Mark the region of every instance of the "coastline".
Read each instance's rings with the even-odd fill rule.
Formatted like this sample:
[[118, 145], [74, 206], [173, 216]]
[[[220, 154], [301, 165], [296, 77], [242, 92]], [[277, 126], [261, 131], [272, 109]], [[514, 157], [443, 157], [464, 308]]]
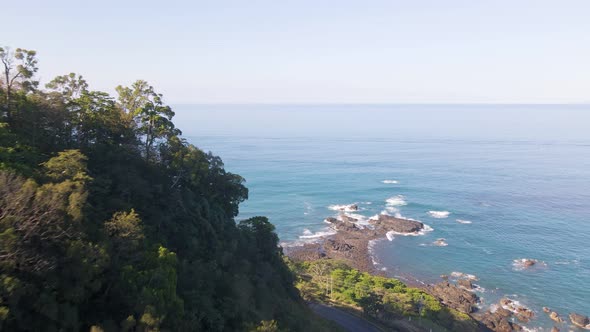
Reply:
[[[374, 275], [387, 277], [386, 272], [378, 267], [370, 247], [377, 241], [387, 240], [391, 234], [402, 235], [418, 235], [428, 226], [414, 220], [399, 218], [381, 214], [370, 219], [368, 225], [361, 225], [354, 223], [358, 221], [342, 212], [337, 218], [329, 218], [325, 220], [335, 232], [318, 238], [315, 242], [284, 248], [285, 254], [292, 259], [299, 261], [314, 261], [324, 259], [343, 261], [354, 269]], [[402, 274], [394, 277], [410, 287], [417, 288], [439, 299], [441, 304], [466, 314], [479, 323], [482, 331], [530, 331], [522, 325], [530, 322], [535, 316], [535, 312], [515, 301], [504, 298], [497, 304], [491, 304], [487, 310], [481, 310], [479, 297], [475, 293], [477, 286], [471, 282], [477, 280], [475, 276], [458, 273], [451, 276], [441, 276], [442, 281], [434, 284], [428, 284], [411, 275]], [[551, 319], [557, 323], [551, 331], [560, 331], [556, 326], [567, 329], [569, 325], [563, 325], [564, 321], [556, 313], [545, 311], [549, 315], [556, 315], [560, 320]]]

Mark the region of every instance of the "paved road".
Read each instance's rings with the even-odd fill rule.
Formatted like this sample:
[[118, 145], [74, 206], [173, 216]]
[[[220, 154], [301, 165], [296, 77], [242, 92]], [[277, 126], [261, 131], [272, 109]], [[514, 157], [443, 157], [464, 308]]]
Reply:
[[310, 303], [309, 306], [315, 313], [326, 319], [333, 321], [337, 324], [341, 326], [345, 330], [351, 332], [382, 332], [382, 331], [367, 321], [348, 313], [343, 311], [336, 308], [325, 305], [316, 303]]

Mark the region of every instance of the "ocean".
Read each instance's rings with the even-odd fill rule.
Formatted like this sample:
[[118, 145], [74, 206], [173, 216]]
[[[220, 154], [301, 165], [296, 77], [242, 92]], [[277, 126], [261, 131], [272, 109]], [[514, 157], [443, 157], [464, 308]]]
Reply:
[[[382, 212], [419, 220], [433, 229], [420, 236], [395, 236], [373, 243], [372, 250], [376, 266], [392, 277], [413, 278], [428, 283], [440, 281], [440, 276], [459, 272], [474, 275], [484, 310], [504, 296], [513, 299], [535, 311], [536, 317], [526, 326], [548, 331], [553, 323], [541, 309], [548, 306], [565, 318], [571, 311], [590, 316], [590, 128], [590, 107], [585, 105], [194, 105], [177, 106], [180, 126], [189, 142], [222, 157], [228, 170], [243, 176], [250, 191], [249, 199], [241, 205], [239, 219], [260, 215], [270, 217], [284, 246], [313, 240], [330, 232], [323, 220], [336, 214], [335, 205], [358, 203], [359, 211], [352, 212], [363, 220]], [[539, 260], [534, 267], [524, 270], [518, 260], [525, 258]]]

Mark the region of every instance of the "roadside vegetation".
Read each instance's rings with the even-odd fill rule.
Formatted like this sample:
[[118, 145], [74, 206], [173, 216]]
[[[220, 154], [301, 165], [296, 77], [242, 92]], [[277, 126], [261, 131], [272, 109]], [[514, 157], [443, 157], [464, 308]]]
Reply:
[[298, 261], [286, 260], [289, 267], [297, 276], [296, 286], [305, 300], [319, 302], [337, 306], [357, 312], [366, 318], [377, 322], [383, 326], [402, 329], [406, 326], [413, 326], [435, 331], [479, 331], [478, 323], [469, 316], [441, 304], [439, 300], [420, 289], [406, 286], [403, 282], [393, 278], [372, 275], [352, 268], [341, 262], [329, 259], [323, 259], [312, 261]]

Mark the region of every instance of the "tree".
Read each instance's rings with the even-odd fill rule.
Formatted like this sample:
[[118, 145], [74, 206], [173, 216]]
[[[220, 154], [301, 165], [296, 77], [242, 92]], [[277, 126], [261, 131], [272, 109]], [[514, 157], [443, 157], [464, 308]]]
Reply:
[[124, 87], [120, 85], [115, 88], [115, 89], [118, 94], [118, 101], [122, 108], [128, 113], [134, 113], [144, 106], [155, 93], [153, 87], [149, 85], [146, 81], [142, 80], [138, 80], [133, 83], [131, 87]]
[[117, 145], [126, 142], [134, 142], [135, 138], [132, 129], [131, 120], [126, 117], [122, 110], [118, 107], [113, 99], [107, 93], [96, 91], [86, 91], [78, 98], [69, 103], [69, 110], [72, 121], [72, 134], [80, 147], [86, 148], [92, 145]]
[[86, 81], [82, 76], [74, 73], [70, 73], [68, 74], [55, 77], [52, 81], [46, 84], [46, 88], [53, 90], [60, 93], [64, 96], [66, 100], [71, 100], [79, 97], [85, 92], [87, 92], [88, 85]]
[[142, 139], [144, 144], [144, 155], [146, 160], [150, 161], [153, 155], [155, 142], [160, 139], [169, 139], [182, 133], [176, 128], [171, 120], [175, 114], [169, 106], [164, 105], [161, 94], [156, 93], [153, 88], [145, 80], [139, 80], [133, 83], [131, 87], [124, 87], [120, 86], [116, 87], [119, 105], [129, 114], [131, 114], [137, 127], [137, 132]]
[[5, 92], [5, 107], [6, 117], [10, 120], [11, 118], [10, 103], [12, 95], [14, 89], [19, 88], [25, 91], [29, 91], [34, 90], [37, 86], [39, 82], [32, 79], [38, 69], [37, 65], [38, 61], [36, 57], [36, 51], [18, 48], [13, 52], [8, 47], [0, 48], [0, 60], [4, 66], [3, 84]]
[[180, 130], [176, 128], [171, 120], [175, 114], [169, 106], [163, 104], [161, 95], [154, 94], [152, 99], [147, 102], [144, 106], [135, 112], [134, 117], [138, 126], [138, 133], [144, 137], [145, 151], [145, 160], [150, 161], [155, 142], [159, 139], [170, 138], [181, 134]]

